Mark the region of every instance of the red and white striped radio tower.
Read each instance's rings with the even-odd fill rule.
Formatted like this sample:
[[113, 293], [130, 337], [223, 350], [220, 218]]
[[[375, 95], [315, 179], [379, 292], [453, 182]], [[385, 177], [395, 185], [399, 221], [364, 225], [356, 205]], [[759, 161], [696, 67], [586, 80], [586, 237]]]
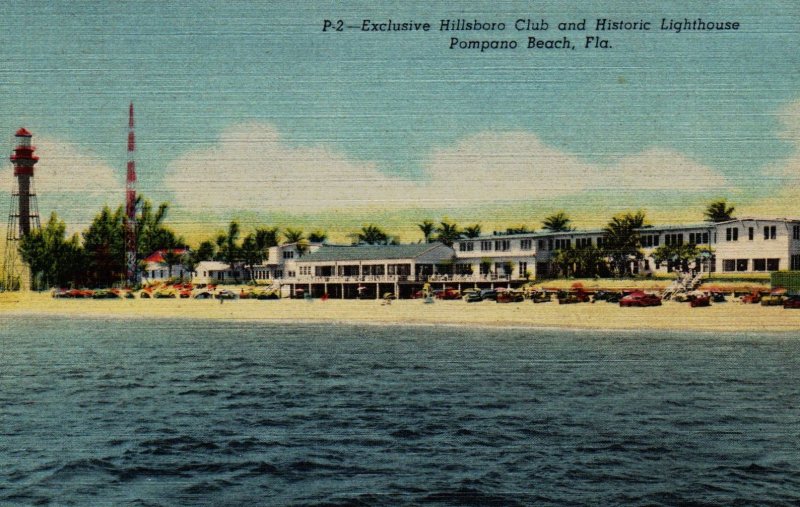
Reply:
[[25, 267], [19, 258], [19, 247], [21, 239], [30, 234], [32, 230], [41, 228], [35, 192], [33, 186], [34, 167], [40, 158], [34, 154], [35, 148], [31, 143], [32, 134], [24, 128], [20, 128], [15, 134], [16, 144], [10, 159], [13, 165], [14, 185], [12, 192], [7, 231], [3, 269], [2, 289], [9, 290], [20, 289], [24, 282], [23, 271]]
[[137, 271], [137, 242], [136, 219], [136, 176], [134, 156], [135, 152], [134, 115], [134, 109], [132, 101], [129, 107], [128, 155], [126, 183], [126, 218], [125, 241], [126, 264], [127, 270], [127, 282], [130, 287], [134, 286], [138, 282]]

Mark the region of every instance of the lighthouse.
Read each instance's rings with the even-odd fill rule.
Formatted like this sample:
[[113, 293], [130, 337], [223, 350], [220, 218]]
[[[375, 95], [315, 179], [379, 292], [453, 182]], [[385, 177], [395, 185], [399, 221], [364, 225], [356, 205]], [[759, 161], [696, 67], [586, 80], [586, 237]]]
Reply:
[[11, 203], [6, 234], [6, 240], [2, 282], [4, 290], [15, 289], [20, 287], [22, 265], [18, 258], [19, 254], [18, 250], [20, 240], [30, 234], [31, 230], [40, 228], [40, 222], [36, 197], [33, 187], [34, 166], [40, 160], [34, 153], [36, 148], [31, 144], [32, 134], [26, 128], [20, 128], [15, 134], [15, 147], [10, 157], [13, 167], [14, 184], [11, 195]]

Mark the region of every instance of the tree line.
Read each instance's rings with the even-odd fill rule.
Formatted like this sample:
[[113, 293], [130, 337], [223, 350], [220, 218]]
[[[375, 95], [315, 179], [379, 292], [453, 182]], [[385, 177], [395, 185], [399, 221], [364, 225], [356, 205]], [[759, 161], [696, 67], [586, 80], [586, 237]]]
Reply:
[[[87, 229], [68, 237], [65, 223], [53, 212], [43, 228], [33, 231], [19, 242], [20, 255], [31, 271], [34, 288], [61, 286], [86, 286], [107, 287], [125, 280], [125, 241], [126, 219], [122, 205], [114, 210], [106, 206], [95, 217]], [[198, 262], [212, 260], [228, 263], [231, 267], [241, 263], [252, 272], [253, 267], [268, 259], [269, 248], [287, 243], [294, 243], [300, 256], [306, 253], [311, 243], [323, 243], [328, 239], [327, 231], [315, 230], [307, 233], [297, 228], [258, 227], [243, 237], [238, 221], [231, 221], [226, 230], [209, 239], [200, 242], [197, 248], [182, 254], [177, 252], [188, 247], [184, 239], [164, 224], [170, 205], [164, 202], [155, 209], [150, 201], [140, 196], [137, 200], [137, 251], [146, 255], [159, 250], [163, 252], [164, 263], [170, 267], [181, 264], [191, 273]], [[645, 212], [637, 211], [614, 216], [603, 229], [603, 245], [559, 249], [553, 260], [562, 276], [623, 276], [631, 274], [631, 262], [643, 258], [638, 230], [646, 225]], [[442, 242], [450, 247], [461, 238], [478, 238], [482, 232], [482, 226], [478, 223], [463, 227], [446, 218], [437, 223], [427, 218], [417, 225], [424, 242]], [[683, 265], [702, 254], [704, 248], [686, 244], [660, 246], [653, 253], [654, 261]], [[353, 244], [379, 245], [398, 244], [399, 239], [372, 222], [349, 236]], [[734, 208], [723, 199], [710, 202], [704, 213], [706, 221], [719, 222], [732, 219]], [[562, 210], [542, 219], [542, 230], [550, 232], [565, 232], [573, 230], [571, 218]], [[530, 233], [536, 230], [526, 225], [517, 225], [500, 232], [506, 234]], [[144, 268], [142, 259], [139, 270]]]

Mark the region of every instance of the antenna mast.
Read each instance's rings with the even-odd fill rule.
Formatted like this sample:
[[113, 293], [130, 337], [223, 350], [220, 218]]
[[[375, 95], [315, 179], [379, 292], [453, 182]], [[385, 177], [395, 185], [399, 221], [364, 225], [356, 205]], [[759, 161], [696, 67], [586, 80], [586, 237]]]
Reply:
[[130, 288], [138, 282], [137, 271], [137, 244], [136, 221], [136, 176], [134, 155], [135, 151], [134, 114], [134, 107], [131, 101], [129, 108], [128, 154], [126, 184], [126, 217], [125, 240], [125, 249], [127, 273], [127, 283]]

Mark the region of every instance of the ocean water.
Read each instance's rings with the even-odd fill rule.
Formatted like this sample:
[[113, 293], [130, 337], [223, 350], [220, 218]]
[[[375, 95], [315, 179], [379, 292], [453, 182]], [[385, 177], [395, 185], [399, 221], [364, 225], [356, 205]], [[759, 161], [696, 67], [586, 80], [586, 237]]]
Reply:
[[28, 322], [0, 317], [0, 505], [48, 505], [650, 505], [797, 505], [800, 501], [800, 335], [700, 335], [646, 331], [622, 333], [428, 327], [283, 324], [240, 322], [40, 319]]

